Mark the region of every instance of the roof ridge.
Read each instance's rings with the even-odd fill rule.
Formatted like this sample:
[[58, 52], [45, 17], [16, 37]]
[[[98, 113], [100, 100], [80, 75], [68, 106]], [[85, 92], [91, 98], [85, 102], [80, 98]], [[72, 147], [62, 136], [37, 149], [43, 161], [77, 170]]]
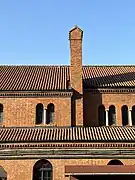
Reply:
[[0, 66], [7, 67], [5, 66], [10, 67], [69, 67], [69, 65], [46, 65], [42, 64], [44, 65], [40, 64], [42, 65], [38, 64], [34, 64], [32, 65], [33, 64], [28, 64], [24, 65], [26, 64], [22, 64], [18, 65], [20, 64], [14, 64], [16, 65], [12, 64], [11, 65], [9, 64], [3, 64], [5, 65], [0, 64]]
[[135, 64], [105, 64], [101, 65], [95, 64], [97, 65], [92, 64], [94, 65], [83, 65], [83, 67], [135, 67]]
[[[55, 64], [57, 65], [52, 65], [38, 64], [0, 64], [0, 66], [6, 67], [4, 66], [11, 67], [19, 67], [17, 66], [22, 67], [70, 67], [70, 65], [64, 65], [60, 64], [62, 65]], [[84, 67], [135, 67], [135, 64], [100, 64], [102, 65], [98, 64], [91, 64], [87, 65], [81, 65]]]

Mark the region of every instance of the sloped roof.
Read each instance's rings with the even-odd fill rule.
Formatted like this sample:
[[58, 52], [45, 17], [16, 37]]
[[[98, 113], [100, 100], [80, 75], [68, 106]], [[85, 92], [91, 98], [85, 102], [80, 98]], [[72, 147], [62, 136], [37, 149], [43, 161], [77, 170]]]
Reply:
[[107, 127], [27, 127], [19, 128], [15, 127], [5, 128], [0, 128], [0, 143], [11, 142], [15, 143], [20, 142], [70, 142], [120, 142], [135, 142], [135, 127], [113, 127], [109, 126]]
[[112, 88], [119, 87], [135, 87], [135, 66], [84, 66], [83, 69], [83, 73], [84, 87], [86, 88], [90, 88], [94, 87], [98, 88], [103, 87], [114, 87]]
[[[0, 90], [3, 91], [9, 90], [13, 91], [18, 90], [26, 90], [32, 91], [30, 90], [36, 91], [36, 90], [40, 91], [45, 90], [67, 90], [67, 80], [70, 80], [70, 73], [69, 66], [0, 66]], [[120, 87], [135, 87], [135, 66], [83, 66], [83, 78], [84, 88], [94, 88], [111, 87], [115, 88]]]
[[69, 68], [66, 66], [0, 66], [0, 73], [1, 71], [0, 80], [0, 90], [34, 90], [32, 91], [41, 90], [65, 90], [66, 88], [66, 80], [68, 77], [69, 72]]

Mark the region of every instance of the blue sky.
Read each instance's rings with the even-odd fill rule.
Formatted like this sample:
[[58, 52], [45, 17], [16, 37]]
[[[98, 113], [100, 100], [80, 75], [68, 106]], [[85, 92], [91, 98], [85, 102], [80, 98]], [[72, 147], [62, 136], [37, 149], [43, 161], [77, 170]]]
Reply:
[[83, 49], [83, 64], [123, 64], [134, 64], [135, 60], [135, 0], [1, 0], [0, 3], [0, 64], [34, 64], [57, 65], [68, 64], [70, 63], [69, 54], [69, 50], [68, 31], [75, 25], [77, 25], [84, 30]]

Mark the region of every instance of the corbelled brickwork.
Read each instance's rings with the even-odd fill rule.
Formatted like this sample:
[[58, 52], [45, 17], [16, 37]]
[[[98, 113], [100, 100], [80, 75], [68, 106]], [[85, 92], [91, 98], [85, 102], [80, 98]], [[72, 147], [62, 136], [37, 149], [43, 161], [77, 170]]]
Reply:
[[60, 98], [0, 98], [0, 103], [2, 103], [4, 108], [3, 112], [3, 125], [8, 126], [35, 126], [36, 114], [36, 106], [38, 103], [42, 103], [43, 104], [45, 109], [46, 109], [48, 104], [51, 103], [53, 103], [55, 107], [55, 112], [54, 123], [48, 125], [55, 126], [70, 126], [71, 124], [71, 98], [66, 97], [62, 98], [58, 97]]

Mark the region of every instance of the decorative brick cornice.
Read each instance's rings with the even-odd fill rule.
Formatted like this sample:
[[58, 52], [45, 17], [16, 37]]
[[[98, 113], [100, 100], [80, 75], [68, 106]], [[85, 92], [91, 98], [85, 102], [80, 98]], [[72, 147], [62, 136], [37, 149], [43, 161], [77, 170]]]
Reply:
[[113, 156], [113, 158], [130, 158], [134, 159], [135, 157], [135, 148], [81, 148], [83, 147], [77, 148], [69, 148], [71, 147], [65, 148], [55, 148], [49, 147], [45, 148], [41, 147], [31, 148], [24, 147], [26, 148], [17, 148], [13, 147], [15, 148], [7, 148], [9, 149], [4, 148], [0, 148], [0, 159], [18, 159], [41, 158], [53, 158], [60, 159], [58, 158], [67, 159], [73, 158], [71, 159], [84, 158], [102, 158], [112, 158], [112, 154]]
[[125, 88], [126, 89], [122, 88], [117, 89], [119, 88], [114, 89], [104, 88], [99, 88], [97, 89], [85, 89], [83, 90], [87, 92], [98, 93], [108, 93], [108, 94], [112, 93], [110, 94], [115, 93], [123, 93], [123, 94], [127, 93], [125, 94], [129, 93], [133, 93], [134, 95], [135, 91], [135, 88], [131, 88], [129, 89], [128, 87], [127, 89]]
[[[11, 97], [9, 98], [16, 97], [20, 98], [29, 97], [27, 98], [35, 97], [33, 98], [40, 97], [70, 97], [74, 94], [73, 93], [72, 91], [55, 91], [57, 92], [53, 91], [49, 92], [48, 90], [48, 92], [34, 91], [10, 91], [12, 92], [8, 91], [0, 91], [0, 97]], [[122, 94], [132, 93], [134, 94], [135, 93], [135, 89], [109, 89], [103, 88], [105, 89], [84, 89], [84, 92], [101, 93], [105, 93], [110, 94], [115, 93], [113, 94], [120, 93], [124, 93]]]
[[33, 97], [31, 98], [35, 97], [33, 98], [40, 97], [71, 97], [73, 94], [73, 92], [69, 91], [55, 91], [57, 92], [53, 91], [49, 92], [48, 90], [48, 92], [34, 91], [11, 91], [13, 92], [7, 91], [1, 91], [0, 93], [0, 97], [12, 97], [10, 98], [15, 97], [22, 98], [26, 97], [30, 98]]
[[89, 148], [94, 149], [92, 148], [97, 149], [95, 148], [99, 149], [99, 148], [103, 149], [106, 148], [104, 149], [119, 148], [123, 148], [127, 149], [131, 148], [135, 148], [135, 143], [1, 143], [0, 145], [0, 149], [12, 149], [10, 148], [14, 149], [29, 148], [27, 149], [32, 148], [54, 148], [52, 149], [57, 148], [63, 149], [63, 148], [67, 149], [71, 148], [70, 149], [74, 148], [72, 149], [79, 149], [77, 148], [85, 149]]

